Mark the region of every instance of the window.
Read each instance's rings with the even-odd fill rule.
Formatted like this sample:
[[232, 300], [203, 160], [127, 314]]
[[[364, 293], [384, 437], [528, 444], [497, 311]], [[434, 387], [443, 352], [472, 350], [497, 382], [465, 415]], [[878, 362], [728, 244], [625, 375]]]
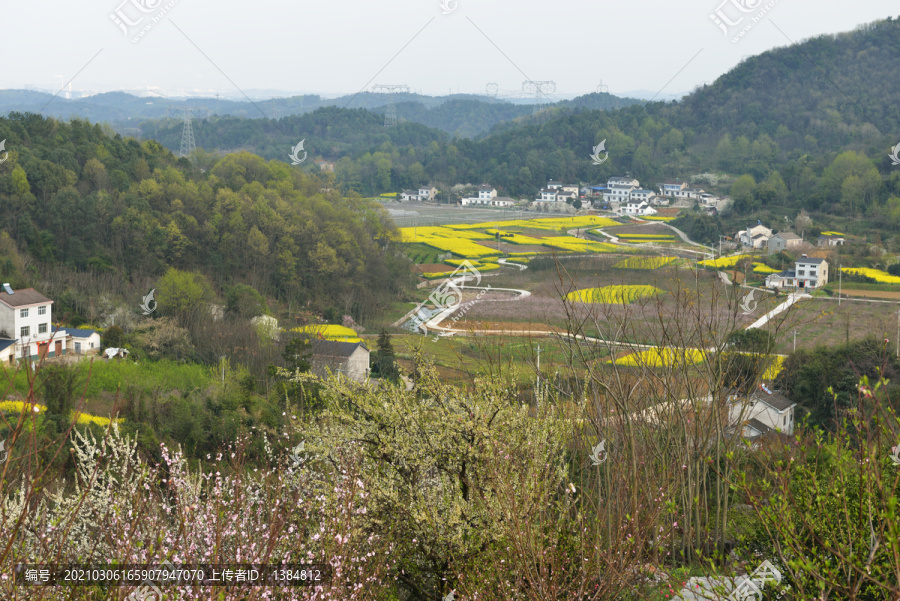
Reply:
[[48, 325], [47, 323], [43, 323], [38, 325], [38, 332], [39, 334], [43, 334], [47, 333], [48, 329]]
[[45, 315], [47, 311], [47, 306], [41, 306], [39, 307], [38, 308], [38, 315], [41, 316]]
[[804, 270], [801, 270], [797, 272], [799, 276], [803, 276], [805, 275], [805, 271]]
[[20, 328], [20, 337], [24, 338], [29, 336], [30, 334], [30, 326], [25, 326]]
[[29, 315], [29, 309], [21, 309], [20, 312], [20, 318], [27, 318]]

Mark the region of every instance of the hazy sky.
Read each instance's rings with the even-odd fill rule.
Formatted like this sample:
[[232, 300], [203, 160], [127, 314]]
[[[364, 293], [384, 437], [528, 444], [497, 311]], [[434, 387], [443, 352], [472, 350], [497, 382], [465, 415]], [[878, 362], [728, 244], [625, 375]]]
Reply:
[[[354, 93], [375, 83], [408, 85], [413, 91], [434, 95], [448, 92], [483, 93], [488, 82], [497, 83], [501, 95], [520, 94], [525, 79], [555, 81], [557, 98], [596, 91], [601, 80], [613, 94], [637, 89], [678, 93], [715, 80], [745, 57], [821, 34], [851, 30], [858, 25], [900, 13], [896, 0], [867, 0], [851, 3], [835, 0], [596, 0], [446, 0], [446, 15], [439, 0], [365, 0], [280, 2], [273, 0], [105, 0], [33, 2], [0, 0], [3, 54], [0, 60], [0, 88], [58, 88], [73, 77], [72, 88], [93, 91], [159, 89], [168, 94], [186, 93], [231, 96], [243, 91], [257, 98], [262, 91], [331, 94]], [[715, 12], [724, 25], [720, 29], [710, 16]]]

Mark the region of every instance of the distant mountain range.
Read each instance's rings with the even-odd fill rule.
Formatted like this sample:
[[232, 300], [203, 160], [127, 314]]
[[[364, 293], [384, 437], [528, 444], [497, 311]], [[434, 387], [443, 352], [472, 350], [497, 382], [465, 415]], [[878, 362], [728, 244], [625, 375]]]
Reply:
[[[327, 99], [317, 95], [307, 95], [258, 101], [243, 101], [209, 98], [172, 99], [134, 95], [123, 92], [102, 93], [83, 98], [69, 99], [44, 92], [24, 90], [0, 90], [0, 115], [16, 112], [30, 112], [60, 119], [83, 118], [93, 122], [108, 123], [120, 133], [136, 135], [140, 132], [138, 125], [141, 121], [163, 119], [176, 115], [183, 109], [193, 109], [199, 114], [256, 119], [276, 119], [309, 113], [323, 107], [360, 108], [383, 114], [391, 102], [390, 95], [367, 92]], [[485, 96], [462, 94], [433, 97], [410, 93], [396, 94], [393, 99], [399, 118], [444, 131], [452, 136], [475, 137], [486, 134], [495, 126], [534, 113], [533, 105]], [[634, 98], [622, 98], [605, 93], [596, 93], [545, 105], [549, 106], [604, 110], [619, 108], [642, 102]]]

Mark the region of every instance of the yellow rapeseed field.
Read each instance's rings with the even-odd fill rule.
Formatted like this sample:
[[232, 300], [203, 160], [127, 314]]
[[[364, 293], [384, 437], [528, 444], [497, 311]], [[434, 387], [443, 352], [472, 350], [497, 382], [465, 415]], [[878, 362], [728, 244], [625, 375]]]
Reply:
[[741, 255], [722, 257], [718, 259], [700, 261], [698, 265], [719, 268], [726, 268], [733, 267], [740, 260], [751, 257], [752, 255], [741, 254]]
[[616, 360], [614, 364], [624, 366], [670, 367], [687, 364], [696, 364], [705, 360], [705, 353], [698, 349], [655, 348], [631, 354]]
[[891, 275], [885, 271], [869, 268], [841, 268], [841, 271], [853, 275], [860, 275], [874, 279], [877, 283], [892, 284], [900, 284], [900, 277]]
[[[46, 406], [38, 404], [31, 404], [20, 401], [0, 401], [0, 411], [15, 412], [19, 413], [29, 408], [36, 413], [38, 413], [46, 411]], [[95, 416], [84, 413], [73, 413], [72, 416], [76, 418], [76, 422], [81, 425], [94, 424], [101, 426], [108, 426], [111, 422], [110, 418]], [[121, 423], [124, 418], [120, 418], [116, 421]]]
[[361, 341], [356, 332], [350, 328], [339, 325], [329, 324], [319, 324], [300, 327], [290, 330], [296, 333], [307, 334], [314, 338], [343, 342], [356, 343]]
[[780, 270], [772, 268], [762, 263], [755, 262], [757, 263], [753, 263], [754, 268], [752, 272], [760, 274], [765, 274], [780, 273]]
[[545, 218], [513, 220], [505, 221], [450, 225], [446, 227], [458, 230], [482, 229], [489, 228], [506, 229], [515, 227], [533, 229], [560, 231], [593, 227], [608, 227], [622, 225], [608, 218], [596, 216], [578, 216], [580, 217], [556, 218]]
[[642, 298], [650, 298], [665, 292], [653, 286], [645, 285], [610, 285], [599, 288], [591, 288], [574, 291], [566, 295], [566, 300], [572, 302], [603, 304], [629, 304]]
[[638, 257], [637, 256], [627, 258], [614, 265], [614, 268], [627, 269], [633, 269], [654, 270], [665, 266], [676, 260], [676, 257]]

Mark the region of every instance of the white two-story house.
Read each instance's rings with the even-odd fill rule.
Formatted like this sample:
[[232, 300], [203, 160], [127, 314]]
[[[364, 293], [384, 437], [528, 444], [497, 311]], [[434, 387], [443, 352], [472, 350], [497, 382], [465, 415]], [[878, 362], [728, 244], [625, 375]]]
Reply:
[[768, 288], [783, 288], [787, 287], [809, 289], [822, 288], [829, 282], [829, 268], [826, 260], [819, 258], [810, 258], [805, 254], [794, 263], [796, 268], [768, 276], [765, 283]]
[[764, 385], [760, 385], [758, 389], [749, 394], [743, 394], [733, 390], [725, 391], [725, 395], [729, 410], [729, 425], [736, 429], [744, 437], [752, 440], [775, 431], [790, 435], [794, 433], [795, 421], [794, 411], [797, 404], [778, 392], [770, 389]]
[[478, 198], [481, 200], [490, 200], [497, 197], [497, 190], [491, 186], [487, 184], [483, 184], [479, 187], [479, 191]]
[[13, 291], [5, 283], [0, 294], [0, 340], [7, 342], [0, 356], [11, 364], [17, 359], [37, 359], [45, 356], [50, 357], [64, 354], [66, 343], [66, 332], [54, 333], [51, 323], [52, 309], [53, 302], [33, 289]]

